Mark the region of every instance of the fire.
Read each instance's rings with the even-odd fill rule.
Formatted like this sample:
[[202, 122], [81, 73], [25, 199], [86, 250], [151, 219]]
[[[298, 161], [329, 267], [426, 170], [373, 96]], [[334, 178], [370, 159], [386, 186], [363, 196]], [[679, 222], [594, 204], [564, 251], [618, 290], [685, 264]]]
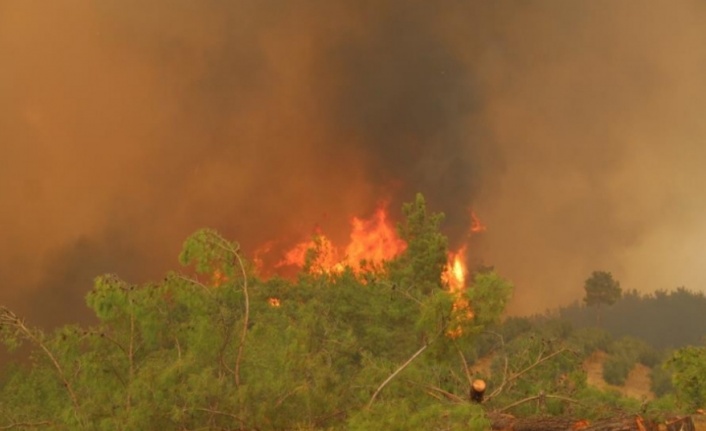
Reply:
[[218, 269], [216, 269], [213, 273], [211, 282], [214, 287], [218, 287], [227, 282], [228, 282], [228, 277], [224, 274]]
[[444, 281], [448, 284], [450, 292], [455, 293], [462, 291], [465, 286], [468, 273], [468, 270], [465, 261], [466, 246], [464, 245], [456, 252], [449, 252], [449, 259], [444, 272], [442, 275]]
[[269, 299], [268, 297], [268, 304], [273, 307], [280, 307], [281, 304], [279, 298], [274, 297], [270, 297]]
[[311, 264], [311, 271], [317, 273], [334, 273], [343, 271], [345, 267], [350, 267], [355, 271], [359, 271], [363, 262], [369, 265], [375, 266], [379, 265], [384, 261], [392, 259], [406, 249], [406, 243], [399, 238], [395, 229], [389, 222], [385, 207], [379, 207], [371, 218], [365, 219], [354, 217], [351, 221], [352, 230], [350, 236], [350, 241], [343, 251], [335, 246], [326, 236], [319, 232], [314, 239], [302, 242], [296, 245], [286, 253], [284, 257], [276, 266], [282, 266], [293, 265], [301, 267], [305, 265], [307, 254], [312, 249], [316, 251], [316, 258]]
[[485, 231], [487, 227], [480, 221], [476, 214], [475, 214], [472, 210], [470, 214], [471, 220], [471, 225], [470, 229], [471, 233], [477, 233]]
[[339, 257], [339, 252], [329, 239], [323, 234], [317, 233], [313, 239], [299, 243], [287, 252], [282, 260], [276, 266], [281, 266], [294, 265], [300, 267], [305, 266], [307, 255], [310, 249], [316, 251], [316, 258], [311, 264], [311, 271], [315, 273], [340, 272], [344, 267], [344, 263]]
[[466, 288], [466, 281], [468, 274], [468, 269], [466, 263], [466, 246], [464, 245], [456, 252], [449, 252], [449, 259], [442, 277], [443, 281], [448, 285], [449, 291], [455, 297], [452, 309], [452, 320], [455, 324], [447, 331], [447, 335], [451, 338], [457, 338], [461, 336], [463, 332], [461, 325], [464, 321], [472, 320], [474, 315], [469, 300], [463, 295]]
[[[304, 267], [307, 255], [313, 248], [316, 257], [310, 264], [310, 271], [320, 274], [342, 272], [347, 266], [356, 272], [361, 271], [361, 266], [374, 267], [379, 266], [382, 262], [393, 259], [405, 250], [407, 245], [399, 236], [388, 220], [388, 216], [385, 207], [381, 205], [369, 219], [353, 217], [351, 221], [350, 243], [344, 248], [338, 248], [322, 233], [318, 231], [314, 239], [299, 243], [285, 253], [284, 257], [276, 266], [293, 266]], [[465, 294], [469, 272], [466, 263], [467, 246], [465, 245], [456, 251], [449, 252], [446, 266], [441, 278], [454, 298], [452, 309], [451, 325], [446, 333], [448, 337], [457, 338], [463, 334], [462, 324], [473, 319], [474, 315], [470, 302]], [[485, 231], [486, 227], [473, 212], [471, 212], [469, 236]], [[270, 305], [279, 307], [279, 301], [271, 297]]]
[[346, 249], [346, 261], [352, 268], [356, 270], [360, 268], [361, 262], [367, 262], [376, 265], [388, 260], [392, 259], [406, 249], [406, 243], [398, 237], [396, 230], [391, 226], [387, 219], [387, 214], [384, 208], [382, 207], [377, 209], [375, 213], [371, 219], [365, 220], [354, 217], [351, 222], [352, 226], [352, 231], [350, 237], [351, 241]]

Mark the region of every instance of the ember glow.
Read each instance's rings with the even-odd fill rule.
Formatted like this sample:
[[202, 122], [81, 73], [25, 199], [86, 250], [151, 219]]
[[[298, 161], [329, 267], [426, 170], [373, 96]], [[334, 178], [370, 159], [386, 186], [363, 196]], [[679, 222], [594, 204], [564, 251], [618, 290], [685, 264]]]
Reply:
[[482, 232], [486, 230], [486, 227], [480, 220], [474, 212], [470, 212], [471, 220], [471, 227], [470, 229], [471, 233], [477, 233]]
[[228, 281], [228, 277], [219, 270], [217, 268], [213, 273], [211, 282], [214, 287], [218, 287], [227, 282]]

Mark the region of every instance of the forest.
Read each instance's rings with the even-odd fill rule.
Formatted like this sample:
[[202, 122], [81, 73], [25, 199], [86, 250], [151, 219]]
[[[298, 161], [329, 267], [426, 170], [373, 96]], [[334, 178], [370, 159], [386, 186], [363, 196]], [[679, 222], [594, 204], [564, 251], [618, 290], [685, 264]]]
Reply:
[[[583, 424], [631, 414], [657, 422], [678, 414], [689, 414], [706, 405], [706, 351], [695, 338], [645, 338], [645, 333], [618, 333], [612, 326], [631, 328], [610, 312], [629, 317], [627, 309], [662, 301], [678, 301], [677, 311], [702, 305], [703, 297], [685, 290], [644, 296], [629, 291], [603, 312], [601, 326], [594, 325], [594, 308], [574, 306], [541, 316], [508, 318], [502, 316], [514, 286], [490, 267], [474, 271], [467, 289], [452, 291], [444, 274], [448, 253], [448, 240], [441, 232], [444, 215], [430, 212], [421, 194], [402, 208], [405, 218], [397, 230], [407, 246], [402, 254], [382, 264], [361, 261], [360, 268], [329, 272], [317, 268], [317, 246], [308, 250], [305, 265], [295, 278], [262, 278], [240, 250], [238, 244], [209, 229], [199, 230], [186, 240], [179, 258], [183, 270], [168, 273], [161, 282], [133, 285], [112, 274], [99, 276], [85, 300], [99, 323], [88, 326], [67, 325], [52, 331], [40, 330], [9, 309], [0, 307], [0, 329], [3, 342], [19, 359], [3, 371], [0, 381], [0, 429], [93, 430], [452, 430], [488, 430], [502, 414], [518, 418], [563, 418]], [[632, 367], [639, 362], [651, 368], [654, 399], [631, 399], [612, 389], [598, 389], [589, 385], [581, 365], [596, 349], [608, 353], [603, 374], [607, 382], [620, 387]], [[477, 378], [488, 382], [482, 403], [470, 400], [471, 385]], [[647, 326], [632, 316], [636, 330]], [[664, 306], [655, 315], [643, 316], [657, 322]]]

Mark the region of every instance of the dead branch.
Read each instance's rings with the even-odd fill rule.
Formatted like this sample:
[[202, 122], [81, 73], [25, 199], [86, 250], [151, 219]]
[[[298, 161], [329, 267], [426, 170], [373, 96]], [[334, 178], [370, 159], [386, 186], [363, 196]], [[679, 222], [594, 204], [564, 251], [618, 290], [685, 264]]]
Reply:
[[239, 264], [243, 278], [243, 290], [245, 303], [245, 307], [243, 327], [237, 355], [235, 367], [236, 387], [240, 387], [240, 365], [249, 324], [249, 301], [247, 281], [247, 275], [241, 258], [236, 249], [233, 252]]
[[175, 278], [177, 278], [183, 280], [201, 287], [206, 291], [211, 294], [211, 289], [205, 284], [193, 278], [180, 274], [175, 274]]
[[[449, 392], [435, 386], [427, 386], [427, 389], [434, 392], [438, 393], [444, 396], [444, 397], [448, 399], [459, 403], [463, 403], [467, 402], [467, 400], [458, 396], [458, 395]], [[430, 395], [434, 396], [435, 398], [439, 398], [434, 394], [430, 393]]]
[[236, 415], [235, 415], [231, 413], [213, 409], [207, 408], [195, 408], [192, 410], [201, 412], [210, 413], [211, 415], [215, 415], [228, 417], [234, 419], [240, 423], [241, 425], [245, 425], [246, 423], [245, 421]]
[[247, 276], [244, 264], [239, 252], [239, 247], [234, 247], [224, 238], [217, 234], [216, 235], [219, 240], [216, 244], [218, 247], [232, 254], [240, 269], [243, 279], [243, 292], [245, 305], [243, 326], [234, 369], [236, 387], [240, 387], [240, 366], [249, 324], [249, 305], [248, 282]]
[[367, 406], [367, 409], [371, 407], [377, 396], [380, 392], [391, 380], [408, 366], [422, 353], [426, 350], [429, 344], [425, 344], [417, 351], [404, 363], [393, 372], [377, 389], [372, 396]]
[[456, 348], [460, 356], [465, 374], [470, 388], [472, 385], [473, 379], [470, 373], [467, 360], [466, 360], [465, 356], [460, 348], [456, 342], [454, 340], [454, 345]]
[[[510, 383], [543, 363], [560, 354], [572, 351], [566, 348], [563, 348], [546, 356], [539, 356], [533, 363], [522, 370], [514, 374], [507, 378], [507, 370], [506, 370], [503, 381], [486, 399], [487, 400], [491, 399], [501, 393], [504, 388]], [[505, 358], [507, 362], [507, 354]]]
[[570, 398], [556, 395], [540, 393], [540, 394], [522, 399], [515, 402], [495, 411], [499, 413], [505, 412], [513, 408], [528, 402], [549, 398], [554, 399], [558, 399], [564, 401], [582, 405], [580, 401]]
[[18, 422], [3, 426], [0, 426], [0, 430], [9, 430], [15, 428], [29, 428], [45, 426], [53, 425], [54, 423], [50, 421], [42, 421], [38, 422]]

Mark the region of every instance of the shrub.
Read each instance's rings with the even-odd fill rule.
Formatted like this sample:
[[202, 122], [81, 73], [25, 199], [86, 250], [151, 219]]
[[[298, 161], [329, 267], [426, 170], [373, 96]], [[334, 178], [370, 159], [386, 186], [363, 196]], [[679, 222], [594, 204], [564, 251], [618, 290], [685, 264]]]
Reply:
[[628, 358], [621, 356], [612, 355], [603, 363], [603, 377], [606, 382], [613, 385], [620, 386], [624, 385], [630, 371], [635, 363]]

